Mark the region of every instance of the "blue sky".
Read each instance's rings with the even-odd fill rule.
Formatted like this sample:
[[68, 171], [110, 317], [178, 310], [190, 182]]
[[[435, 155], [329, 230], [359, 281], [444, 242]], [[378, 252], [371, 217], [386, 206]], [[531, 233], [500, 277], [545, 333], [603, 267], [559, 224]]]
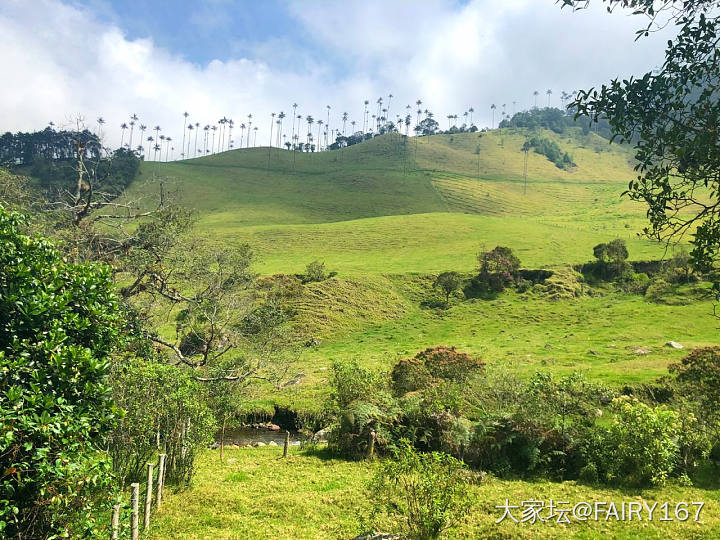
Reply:
[[204, 64], [214, 59], [227, 60], [232, 58], [253, 56], [255, 44], [269, 41], [286, 40], [306, 51], [312, 49], [312, 44], [287, 8], [288, 2], [277, 0], [234, 1], [220, 0], [189, 1], [185, 0], [79, 0], [66, 2], [95, 12], [100, 20], [117, 25], [125, 31], [128, 39], [152, 37], [157, 45], [182, 56], [192, 62]]
[[363, 101], [394, 95], [391, 119], [418, 99], [440, 119], [475, 108], [475, 121], [481, 128], [492, 124], [491, 103], [510, 112], [515, 101], [517, 110], [532, 106], [532, 91], [552, 89], [551, 105], [559, 106], [561, 93], [600, 84], [614, 77], [641, 74], [659, 64], [671, 28], [635, 43], [634, 32], [644, 21], [622, 14], [606, 15], [600, 1], [592, 2], [592, 9], [577, 13], [560, 9], [555, 0], [206, 0], [197, 2], [157, 0], [1, 0], [0, 5], [0, 51], [6, 72], [14, 74], [0, 86], [0, 131], [42, 129], [50, 120], [61, 127], [79, 116], [91, 120], [100, 115], [107, 119], [109, 143], [120, 137], [116, 127], [136, 113], [146, 125], [161, 125], [165, 134], [181, 139], [184, 110], [197, 122], [208, 126], [223, 117], [245, 122], [252, 113], [260, 141], [266, 137], [272, 113], [289, 112], [296, 101], [299, 114], [325, 118], [327, 104], [331, 106], [331, 123], [337, 129], [342, 111], [358, 122], [362, 119]]

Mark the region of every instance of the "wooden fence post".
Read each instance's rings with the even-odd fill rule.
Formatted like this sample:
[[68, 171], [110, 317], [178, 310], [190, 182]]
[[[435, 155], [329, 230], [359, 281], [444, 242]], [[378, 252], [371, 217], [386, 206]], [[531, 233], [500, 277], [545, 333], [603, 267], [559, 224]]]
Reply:
[[284, 444], [283, 453], [283, 457], [287, 457], [290, 441], [290, 435], [289, 431], [286, 431]]
[[153, 463], [147, 463], [148, 472], [147, 473], [147, 481], [145, 503], [144, 521], [143, 528], [144, 531], [148, 530], [150, 523], [151, 513], [152, 495], [153, 473], [154, 466]]
[[112, 523], [112, 540], [119, 540], [119, 524], [120, 508], [120, 504], [116, 504], [113, 506]]
[[156, 508], [159, 509], [162, 503], [162, 495], [164, 480], [165, 470], [165, 466], [166, 454], [160, 454], [159, 457], [158, 482], [157, 483], [157, 499]]
[[376, 433], [375, 431], [371, 431], [369, 435], [368, 452], [368, 458], [371, 459], [374, 457], [375, 444], [376, 438]]
[[139, 531], [138, 527], [139, 519], [139, 483], [131, 483], [131, 536], [132, 540], [138, 540], [139, 536]]

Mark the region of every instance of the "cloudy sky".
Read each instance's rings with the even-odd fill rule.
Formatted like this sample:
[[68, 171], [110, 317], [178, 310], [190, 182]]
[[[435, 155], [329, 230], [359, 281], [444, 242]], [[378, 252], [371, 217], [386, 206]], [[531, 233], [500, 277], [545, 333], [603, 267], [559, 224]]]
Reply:
[[559, 106], [561, 92], [600, 84], [614, 77], [643, 73], [660, 64], [668, 30], [637, 42], [633, 33], [644, 21], [622, 13], [606, 14], [599, 0], [590, 9], [574, 13], [548, 0], [0, 0], [0, 56], [3, 60], [0, 90], [0, 132], [41, 129], [51, 121], [60, 126], [81, 114], [92, 128], [98, 115], [105, 118], [108, 143], [119, 143], [119, 125], [134, 113], [148, 126], [161, 125], [164, 134], [181, 139], [184, 111], [203, 126], [225, 116], [239, 125], [253, 115], [253, 125], [259, 126], [258, 143], [267, 144], [271, 112], [290, 112], [295, 101], [299, 106], [296, 113], [326, 120], [327, 105], [331, 105], [331, 127], [338, 127], [342, 111], [361, 124], [363, 102], [392, 94], [389, 115], [392, 119], [420, 98], [445, 127], [447, 114], [461, 114], [473, 106], [475, 123], [482, 127], [491, 123], [491, 103], [510, 112], [533, 106], [533, 90], [541, 91], [538, 105], [547, 105], [546, 89], [552, 89], [551, 104]]

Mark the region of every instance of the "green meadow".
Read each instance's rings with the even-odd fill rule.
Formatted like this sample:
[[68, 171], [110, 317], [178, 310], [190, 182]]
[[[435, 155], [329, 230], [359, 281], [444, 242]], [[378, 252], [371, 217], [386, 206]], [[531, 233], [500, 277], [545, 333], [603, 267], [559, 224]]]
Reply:
[[262, 276], [301, 273], [310, 261], [321, 260], [338, 275], [324, 282], [306, 284], [294, 302], [296, 332], [319, 343], [303, 352], [294, 370], [303, 377], [299, 385], [280, 391], [261, 390], [247, 403], [250, 410], [271, 411], [275, 403], [301, 411], [315, 411], [322, 406], [328, 369], [336, 359], [353, 359], [378, 369], [388, 369], [399, 359], [436, 344], [454, 345], [506, 370], [527, 374], [543, 369], [565, 373], [578, 370], [592, 378], [615, 386], [650, 381], [666, 373], [667, 364], [682, 357], [683, 353], [663, 346], [670, 339], [689, 347], [713, 343], [716, 326], [708, 296], [688, 289], [674, 305], [648, 303], [642, 296], [607, 289], [570, 299], [554, 299], [542, 294], [506, 292], [494, 300], [466, 300], [455, 296], [447, 310], [427, 307], [440, 296], [432, 287], [433, 275], [450, 269], [471, 276], [479, 251], [501, 245], [511, 246], [526, 268], [569, 272], [569, 266], [592, 260], [592, 246], [618, 237], [627, 242], [631, 260], [653, 260], [667, 256], [665, 246], [637, 235], [644, 225], [643, 207], [620, 195], [635, 174], [630, 151], [591, 133], [583, 135], [578, 127], [560, 135], [547, 130], [540, 133], [571, 154], [576, 166], [563, 171], [540, 154], [528, 153], [526, 178], [522, 145], [527, 132], [511, 129], [407, 139], [391, 134], [338, 151], [306, 154], [275, 148], [240, 149], [208, 157], [172, 163], [144, 163], [140, 178], [129, 193], [136, 198], [153, 189], [153, 177], [161, 177], [175, 197], [196, 212], [195, 232], [207, 246], [228, 247], [249, 243], [256, 254], [256, 271]]

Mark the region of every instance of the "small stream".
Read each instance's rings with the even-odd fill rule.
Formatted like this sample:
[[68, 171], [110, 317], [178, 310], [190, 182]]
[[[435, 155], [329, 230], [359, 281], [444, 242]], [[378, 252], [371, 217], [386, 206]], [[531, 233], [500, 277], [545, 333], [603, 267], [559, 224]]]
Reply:
[[[286, 430], [280, 430], [274, 431], [269, 429], [243, 427], [232, 429], [226, 429], [224, 441], [226, 446], [233, 444], [241, 446], [246, 446], [251, 445], [256, 442], [260, 442], [267, 444], [272, 441], [280, 446], [284, 445]], [[290, 432], [290, 445], [299, 445], [302, 437], [301, 433]], [[220, 443], [220, 433], [216, 433], [216, 443]]]

